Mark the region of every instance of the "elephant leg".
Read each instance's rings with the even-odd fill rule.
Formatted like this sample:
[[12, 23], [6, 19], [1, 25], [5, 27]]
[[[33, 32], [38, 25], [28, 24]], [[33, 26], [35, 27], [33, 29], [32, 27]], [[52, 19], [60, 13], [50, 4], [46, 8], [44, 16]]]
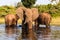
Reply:
[[45, 22], [46, 28], [49, 28], [50, 26], [49, 22], [47, 22], [49, 21]]
[[16, 27], [17, 25], [17, 20], [16, 22]]
[[49, 28], [49, 24], [46, 24], [46, 28]]
[[37, 26], [37, 30], [39, 30], [39, 24], [41, 23], [38, 23]]
[[28, 29], [27, 31], [28, 27], [27, 29], [27, 24], [22, 23], [22, 38], [25, 38], [26, 37], [28, 32], [27, 33]]
[[5, 32], [7, 29], [8, 25], [5, 24]]
[[16, 30], [17, 28], [17, 20], [16, 22]]
[[5, 27], [9, 26], [8, 25], [6, 21], [5, 22]]
[[18, 29], [17, 25], [17, 21], [14, 22], [16, 23], [12, 25], [14, 26], [13, 29], [17, 35], [18, 30], [16, 29]]
[[39, 27], [38, 23], [39, 22], [35, 21], [35, 31], [37, 31]]
[[22, 22], [22, 37], [23, 39], [25, 35], [23, 34], [25, 34], [24, 25]]
[[50, 28], [50, 24], [48, 24], [48, 28]]

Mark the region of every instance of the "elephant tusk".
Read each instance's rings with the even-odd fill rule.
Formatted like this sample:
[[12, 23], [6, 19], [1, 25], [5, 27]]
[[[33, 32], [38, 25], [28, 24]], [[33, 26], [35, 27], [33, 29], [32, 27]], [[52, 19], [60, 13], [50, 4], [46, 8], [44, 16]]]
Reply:
[[23, 23], [26, 24], [26, 21]]

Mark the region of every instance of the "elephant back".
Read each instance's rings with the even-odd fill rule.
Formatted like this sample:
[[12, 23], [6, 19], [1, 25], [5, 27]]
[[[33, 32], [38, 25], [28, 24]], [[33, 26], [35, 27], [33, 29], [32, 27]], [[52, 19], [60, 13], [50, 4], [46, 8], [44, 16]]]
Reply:
[[10, 25], [16, 23], [13, 21], [18, 21], [16, 20], [16, 16], [12, 14], [7, 14], [5, 17], [5, 21], [7, 25]]
[[48, 25], [51, 21], [51, 15], [49, 13], [43, 12], [45, 13], [40, 13], [39, 18], [40, 18], [42, 22], [47, 22]]
[[36, 8], [31, 8], [33, 16], [32, 14], [33, 21], [34, 19], [35, 21], [38, 17], [40, 15], [38, 13], [38, 9]]
[[51, 18], [51, 15], [48, 13], [42, 13], [41, 15], [47, 18]]
[[46, 18], [48, 23], [50, 23], [52, 19], [51, 15], [48, 13], [43, 13], [43, 14]]

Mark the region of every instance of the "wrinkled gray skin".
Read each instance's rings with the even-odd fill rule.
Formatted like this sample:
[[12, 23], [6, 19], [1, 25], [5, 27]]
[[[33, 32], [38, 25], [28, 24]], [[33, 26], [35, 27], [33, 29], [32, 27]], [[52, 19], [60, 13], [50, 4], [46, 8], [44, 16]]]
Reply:
[[36, 20], [36, 24], [35, 24], [37, 29], [39, 29], [39, 24], [47, 25], [46, 26], [47, 29], [49, 25], [50, 28], [50, 24], [52, 19], [50, 14], [46, 12], [42, 12], [44, 13], [40, 13], [38, 19]]

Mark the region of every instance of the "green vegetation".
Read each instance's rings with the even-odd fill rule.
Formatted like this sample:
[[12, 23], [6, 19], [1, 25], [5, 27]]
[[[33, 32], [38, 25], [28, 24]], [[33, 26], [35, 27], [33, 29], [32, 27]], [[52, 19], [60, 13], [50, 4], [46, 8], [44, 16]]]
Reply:
[[[60, 25], [60, 3], [59, 3], [55, 5], [50, 4], [46, 5], [42, 5], [30, 6], [33, 7], [38, 8], [39, 13], [45, 12], [49, 12], [52, 16], [52, 20], [51, 25]], [[4, 19], [5, 15], [10, 14], [16, 14], [15, 11], [18, 7], [23, 6], [21, 2], [18, 2], [17, 6], [5, 6], [7, 5], [3, 6], [0, 6], [0, 25], [2, 22], [3, 24], [5, 20]], [[29, 5], [33, 5], [35, 3], [35, 2], [36, 0], [34, 2], [34, 3], [33, 3]], [[21, 23], [21, 20], [19, 20], [18, 23]], [[27, 0], [25, 0], [25, 1], [26, 1]], [[31, 0], [30, 1], [31, 3]]]
[[[38, 8], [39, 12], [39, 13], [44, 12], [48, 12], [53, 16], [51, 17], [55, 17], [60, 16], [60, 3], [59, 3], [55, 5], [50, 4], [46, 5], [40, 5], [32, 6]], [[18, 2], [17, 6], [16, 7], [12, 6], [0, 6], [0, 17], [4, 17], [6, 15], [10, 13], [11, 15], [11, 13], [14, 14], [15, 14], [15, 11], [18, 7], [23, 6], [22, 3]]]
[[35, 4], [36, 0], [21, 0], [22, 3], [25, 7], [30, 8]]
[[53, 16], [51, 17], [55, 17], [60, 16], [60, 3], [59, 3], [55, 5], [50, 4], [46, 5], [37, 5], [34, 7], [38, 8], [39, 12], [39, 13], [44, 12], [48, 12]]
[[0, 6], [0, 17], [3, 17], [8, 14], [15, 14], [15, 12], [16, 8], [12, 6]]

